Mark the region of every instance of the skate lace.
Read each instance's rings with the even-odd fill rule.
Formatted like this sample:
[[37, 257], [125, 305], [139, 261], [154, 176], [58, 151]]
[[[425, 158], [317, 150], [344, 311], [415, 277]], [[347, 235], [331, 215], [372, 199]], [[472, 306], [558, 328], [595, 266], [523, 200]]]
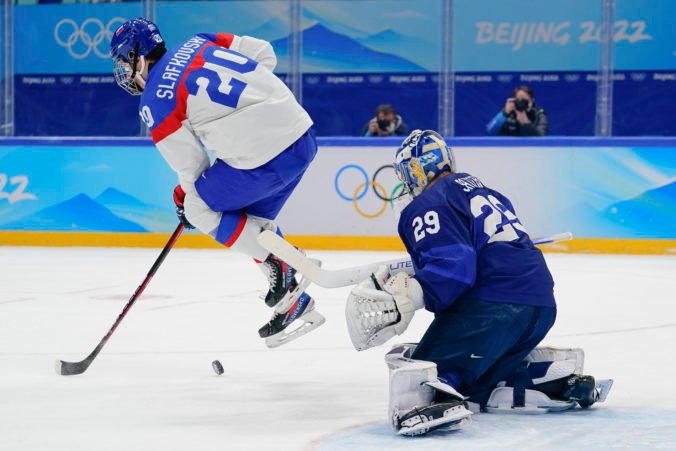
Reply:
[[277, 274], [279, 271], [276, 260], [269, 259], [263, 262], [263, 267], [264, 273], [268, 280], [270, 288], [270, 290], [274, 291], [277, 285], [278, 279]]

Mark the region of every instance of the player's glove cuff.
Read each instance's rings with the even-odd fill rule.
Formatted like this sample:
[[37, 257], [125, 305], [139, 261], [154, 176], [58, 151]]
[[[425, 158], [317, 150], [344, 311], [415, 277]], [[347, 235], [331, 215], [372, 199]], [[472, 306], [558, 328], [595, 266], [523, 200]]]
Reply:
[[195, 227], [190, 223], [185, 215], [185, 212], [183, 206], [178, 206], [177, 204], [176, 209], [176, 213], [179, 220], [184, 226], [187, 229], [194, 229]]

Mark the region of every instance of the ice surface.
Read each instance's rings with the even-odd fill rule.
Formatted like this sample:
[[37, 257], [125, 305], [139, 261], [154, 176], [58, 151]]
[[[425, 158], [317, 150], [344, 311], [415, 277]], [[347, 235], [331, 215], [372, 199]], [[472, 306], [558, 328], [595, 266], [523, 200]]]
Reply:
[[[616, 380], [608, 401], [589, 410], [539, 416], [476, 415], [470, 429], [418, 438], [396, 437], [386, 423], [387, 371], [382, 359], [387, 346], [358, 353], [351, 348], [342, 312], [348, 289], [310, 288], [320, 310], [327, 318], [327, 324], [301, 339], [274, 350], [267, 349], [256, 332], [272, 313], [257, 296], [264, 287], [263, 277], [248, 258], [230, 251], [174, 249], [87, 373], [79, 376], [56, 376], [53, 367], [54, 359], [82, 360], [109, 329], [159, 253], [159, 249], [57, 248], [0, 247], [0, 450], [270, 450], [521, 449], [676, 449], [676, 350], [676, 257], [546, 255], [555, 278], [559, 312], [557, 322], [544, 344], [585, 348], [587, 374]], [[359, 252], [309, 252], [331, 269], [391, 258], [399, 254]], [[417, 341], [432, 315], [419, 312], [401, 341]], [[217, 377], [210, 365], [215, 358], [222, 362], [226, 373]]]

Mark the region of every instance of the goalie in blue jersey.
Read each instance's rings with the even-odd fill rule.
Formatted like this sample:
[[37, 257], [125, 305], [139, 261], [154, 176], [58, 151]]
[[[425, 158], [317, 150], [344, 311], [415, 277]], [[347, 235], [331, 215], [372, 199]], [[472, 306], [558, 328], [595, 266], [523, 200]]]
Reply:
[[535, 348], [556, 321], [556, 305], [553, 292], [554, 283], [541, 251], [535, 247], [509, 200], [473, 175], [457, 172], [453, 152], [437, 132], [416, 130], [409, 135], [396, 152], [395, 170], [406, 187], [406, 196], [400, 200], [399, 234], [413, 262], [414, 272], [412, 277], [403, 271], [392, 275], [386, 266], [353, 289], [348, 299], [346, 313], [351, 338], [358, 351], [381, 344], [406, 329], [416, 310], [424, 308], [434, 313], [435, 318], [418, 344], [397, 345], [385, 356], [390, 372], [390, 420], [401, 435], [420, 435], [435, 429], [458, 430], [470, 423], [472, 413], [480, 410], [537, 413], [590, 405], [605, 398], [612, 382], [606, 380], [601, 387], [591, 376], [582, 376], [584, 355], [581, 349]]

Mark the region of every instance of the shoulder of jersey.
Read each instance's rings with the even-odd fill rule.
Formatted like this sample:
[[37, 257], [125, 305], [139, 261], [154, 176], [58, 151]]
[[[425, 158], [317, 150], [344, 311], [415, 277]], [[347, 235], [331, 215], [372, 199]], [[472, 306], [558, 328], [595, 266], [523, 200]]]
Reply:
[[469, 174], [463, 173], [455, 173], [445, 177], [429, 189], [429, 194], [425, 195], [425, 191], [420, 197], [422, 197], [425, 208], [432, 208], [439, 205], [451, 203], [455, 204], [459, 202], [463, 204], [466, 197], [462, 184], [456, 183], [456, 180], [469, 176]]
[[142, 119], [148, 126], [152, 130], [160, 124], [175, 110], [178, 96], [178, 89], [180, 85], [180, 81], [185, 71], [178, 73], [172, 70], [168, 78], [162, 78], [171, 62], [171, 56], [179, 50], [182, 45], [182, 43], [168, 51], [152, 69], [151, 71], [139, 104], [139, 113]]
[[176, 88], [173, 89], [173, 94], [171, 98], [165, 97], [164, 98], [158, 97], [158, 91], [160, 91], [162, 66], [157, 66], [153, 68], [153, 77], [149, 79], [146, 85], [139, 104], [139, 114], [148, 127], [152, 129], [161, 123], [168, 116], [172, 113], [176, 106]]

